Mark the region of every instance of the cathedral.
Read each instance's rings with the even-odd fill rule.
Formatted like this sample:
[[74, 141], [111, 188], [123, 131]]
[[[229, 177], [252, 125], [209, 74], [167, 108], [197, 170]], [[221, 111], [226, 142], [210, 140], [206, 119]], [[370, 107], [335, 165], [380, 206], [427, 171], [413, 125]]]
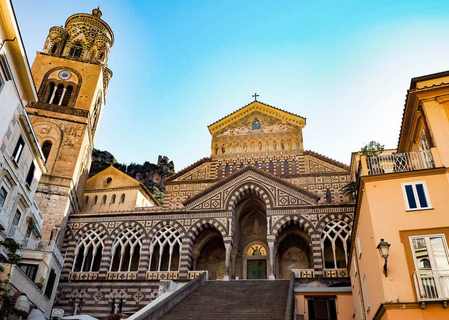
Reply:
[[38, 202], [46, 223], [42, 235], [58, 242], [64, 257], [64, 265], [59, 284], [55, 307], [64, 309], [66, 314], [89, 314], [104, 320], [114, 314], [131, 315], [148, 305], [159, 296], [164, 283], [189, 283], [201, 278], [216, 283], [237, 283], [258, 280], [273, 284], [280, 279], [292, 281], [291, 289], [299, 315], [308, 298], [308, 312], [319, 314], [320, 305], [331, 315], [338, 311], [342, 319], [352, 319], [351, 300], [351, 286], [347, 270], [354, 210], [354, 198], [344, 190], [351, 180], [348, 166], [316, 152], [304, 149], [303, 133], [307, 118], [282, 108], [254, 99], [208, 126], [211, 141], [210, 155], [171, 175], [166, 179], [164, 197], [156, 197], [145, 184], [112, 165], [89, 177], [95, 132], [106, 99], [108, 84], [113, 72], [106, 66], [115, 36], [99, 9], [94, 9], [91, 14], [79, 13], [69, 17], [63, 26], [50, 27], [42, 52], [37, 53], [32, 69], [40, 101], [29, 106], [27, 110], [46, 159], [47, 171], [41, 179], [37, 193]]

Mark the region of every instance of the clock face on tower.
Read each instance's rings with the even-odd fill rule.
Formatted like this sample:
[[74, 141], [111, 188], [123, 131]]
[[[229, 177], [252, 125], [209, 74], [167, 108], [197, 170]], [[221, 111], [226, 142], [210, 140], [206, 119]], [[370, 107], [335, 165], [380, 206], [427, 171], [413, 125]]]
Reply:
[[61, 80], [67, 80], [69, 79], [71, 75], [70, 71], [66, 70], [61, 70], [58, 75]]

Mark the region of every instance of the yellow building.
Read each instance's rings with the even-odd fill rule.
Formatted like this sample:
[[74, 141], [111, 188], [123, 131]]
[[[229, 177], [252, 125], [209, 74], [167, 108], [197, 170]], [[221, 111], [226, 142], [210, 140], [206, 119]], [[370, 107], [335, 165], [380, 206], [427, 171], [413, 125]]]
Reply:
[[447, 244], [449, 233], [449, 89], [449, 71], [440, 73], [413, 78], [407, 95], [397, 150], [391, 150], [370, 154], [354, 153], [352, 157], [351, 173], [358, 186], [358, 195], [352, 240], [350, 273], [352, 282], [355, 319], [449, 319], [449, 311], [447, 307], [449, 297], [449, 254]]

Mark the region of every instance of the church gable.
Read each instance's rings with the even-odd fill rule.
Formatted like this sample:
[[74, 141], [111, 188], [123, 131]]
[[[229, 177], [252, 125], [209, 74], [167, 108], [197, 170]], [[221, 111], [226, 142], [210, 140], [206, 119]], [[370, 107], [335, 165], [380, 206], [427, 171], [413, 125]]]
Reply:
[[216, 133], [216, 137], [244, 136], [246, 135], [279, 134], [295, 131], [296, 126], [284, 122], [277, 117], [272, 115], [268, 115], [260, 111], [255, 110], [223, 128]]
[[104, 189], [132, 188], [140, 186], [140, 182], [129, 176], [113, 166], [110, 166], [96, 174], [88, 179], [86, 183], [85, 191]]
[[258, 101], [254, 101], [246, 106], [234, 112], [209, 126], [209, 130], [212, 136], [212, 158], [240, 158], [244, 156], [259, 154], [296, 153], [302, 152], [303, 148], [302, 133], [302, 129], [305, 125], [305, 119], [297, 115], [292, 114]]
[[223, 132], [225, 128], [231, 128], [235, 123], [240, 121], [244, 118], [246, 118], [251, 114], [256, 112], [261, 115], [267, 116], [273, 119], [277, 119], [279, 121], [283, 123], [287, 123], [294, 126], [301, 128], [305, 127], [305, 118], [295, 114], [288, 112], [267, 104], [263, 103], [259, 101], [254, 101], [217, 121], [208, 126], [209, 131], [213, 136], [220, 132]]
[[249, 189], [253, 189], [266, 203], [267, 208], [284, 207], [290, 207], [316, 205], [318, 200], [317, 196], [304, 190], [300, 189], [264, 172], [253, 168], [249, 167], [203, 191], [203, 192], [184, 202], [185, 207], [190, 210], [229, 210], [239, 197]]

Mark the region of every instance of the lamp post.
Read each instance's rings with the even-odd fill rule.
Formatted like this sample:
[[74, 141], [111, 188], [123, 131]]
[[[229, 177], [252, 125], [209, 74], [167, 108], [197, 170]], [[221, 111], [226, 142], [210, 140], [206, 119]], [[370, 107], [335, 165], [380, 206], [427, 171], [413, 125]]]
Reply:
[[378, 243], [377, 248], [378, 250], [380, 255], [384, 260], [383, 272], [386, 278], [388, 275], [388, 271], [387, 262], [389, 255], [389, 249], [391, 245], [391, 244], [387, 242], [382, 238], [381, 237], [379, 244]]

